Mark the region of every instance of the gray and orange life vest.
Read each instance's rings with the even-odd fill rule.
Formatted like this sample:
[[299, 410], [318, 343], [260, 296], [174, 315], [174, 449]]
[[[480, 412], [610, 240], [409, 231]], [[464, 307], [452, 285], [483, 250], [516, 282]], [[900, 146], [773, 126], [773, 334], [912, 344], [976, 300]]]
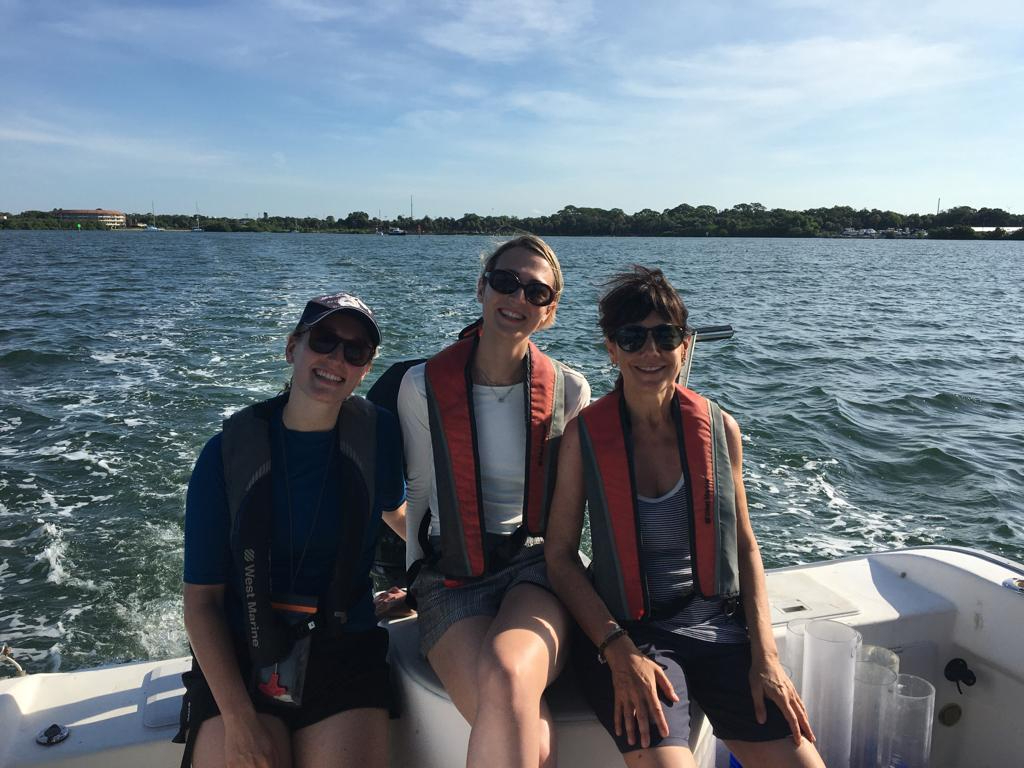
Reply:
[[[462, 338], [427, 361], [425, 367], [425, 380], [441, 535], [441, 550], [433, 566], [451, 580], [482, 576], [489, 571], [492, 556], [487, 547], [476, 423], [473, 404], [471, 368], [479, 337], [479, 327], [474, 325], [466, 329]], [[561, 364], [545, 355], [530, 341], [525, 361], [525, 394], [526, 450], [522, 529], [529, 535], [542, 535], [546, 527], [549, 504], [553, 490], [558, 450], [564, 427], [564, 378]]]
[[271, 445], [271, 425], [287, 401], [287, 394], [242, 409], [223, 422], [222, 458], [231, 528], [231, 546], [239, 581], [232, 587], [242, 600], [246, 624], [246, 643], [251, 658], [258, 667], [274, 663], [286, 655], [297, 638], [315, 629], [333, 636], [343, 631], [351, 606], [369, 590], [368, 577], [359, 572], [364, 535], [371, 517], [375, 497], [377, 413], [376, 406], [361, 397], [351, 396], [342, 403], [335, 432], [338, 443], [338, 480], [346, 507], [338, 512], [343, 522], [332, 582], [321, 596], [315, 618], [295, 626], [283, 623], [271, 603], [270, 563], [273, 508]]
[[[593, 549], [592, 572], [596, 589], [618, 621], [650, 619], [656, 606], [651, 606], [642, 559], [630, 418], [620, 386], [580, 412], [579, 428]], [[671, 407], [687, 494], [687, 502], [695, 592], [706, 598], [732, 598], [739, 594], [737, 555], [735, 491], [722, 412], [715, 403], [679, 385]]]

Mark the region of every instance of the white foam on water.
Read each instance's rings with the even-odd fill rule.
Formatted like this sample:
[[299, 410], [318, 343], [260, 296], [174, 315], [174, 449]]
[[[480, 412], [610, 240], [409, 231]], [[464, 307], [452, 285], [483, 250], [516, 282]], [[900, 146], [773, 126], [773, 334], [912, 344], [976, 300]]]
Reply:
[[851, 506], [849, 502], [842, 498], [838, 490], [830, 484], [822, 477], [818, 477], [816, 482], [828, 498], [828, 505], [831, 507], [847, 507]]
[[147, 423], [147, 420], [138, 418], [124, 418], [123, 421], [124, 424], [129, 427], [134, 427], [141, 426]]
[[58, 457], [70, 461], [79, 461], [92, 464], [102, 469], [108, 474], [112, 475], [117, 474], [117, 470], [110, 467], [108, 460], [95, 455], [88, 452], [83, 449], [60, 454]]
[[188, 652], [188, 642], [183, 620], [183, 604], [180, 596], [175, 595], [160, 600], [147, 602], [144, 609], [135, 614], [141, 619], [145, 616], [145, 620], [139, 628], [139, 639], [149, 658], [167, 658], [183, 655]]
[[18, 416], [14, 416], [5, 421], [0, 421], [0, 433], [12, 431], [21, 426], [22, 422], [22, 418]]
[[36, 554], [34, 560], [38, 562], [44, 562], [48, 563], [47, 583], [61, 584], [65, 582], [67, 575], [62, 563], [65, 555], [66, 549], [61, 530], [54, 523], [45, 523], [43, 527], [43, 533], [51, 538], [51, 542]]
[[126, 359], [121, 354], [114, 352], [94, 352], [89, 356], [94, 360], [102, 364], [117, 364], [126, 362]]
[[45, 504], [56, 510], [59, 508], [56, 498], [50, 491], [44, 489], [41, 493], [41, 497], [39, 501], [40, 504]]
[[70, 440], [62, 440], [52, 444], [40, 446], [31, 453], [37, 456], [56, 456], [66, 453], [70, 445]]
[[95, 405], [98, 399], [98, 394], [94, 392], [86, 392], [81, 394], [81, 398], [78, 402], [66, 404], [60, 407], [64, 410], [76, 410]]

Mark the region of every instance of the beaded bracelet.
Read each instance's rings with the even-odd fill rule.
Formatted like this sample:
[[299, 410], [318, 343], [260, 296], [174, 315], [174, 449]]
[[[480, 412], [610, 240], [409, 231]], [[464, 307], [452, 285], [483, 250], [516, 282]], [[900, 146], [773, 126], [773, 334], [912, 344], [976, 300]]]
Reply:
[[608, 646], [617, 639], [627, 633], [626, 629], [617, 624], [605, 637], [597, 648], [597, 655], [599, 663], [604, 664], [608, 663], [604, 653]]

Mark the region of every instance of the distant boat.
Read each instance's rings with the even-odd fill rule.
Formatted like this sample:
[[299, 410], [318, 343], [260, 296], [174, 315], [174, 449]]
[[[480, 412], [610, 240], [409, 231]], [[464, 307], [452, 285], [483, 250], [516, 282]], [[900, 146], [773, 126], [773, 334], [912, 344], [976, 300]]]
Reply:
[[199, 224], [199, 214], [198, 203], [196, 203], [196, 211], [194, 219], [194, 223], [191, 229], [192, 232], [203, 232], [204, 230]]
[[155, 225], [155, 205], [151, 204], [151, 222], [145, 227], [145, 231], [161, 231], [163, 230]]
[[402, 228], [394, 227], [388, 230], [388, 235], [397, 236], [403, 236], [407, 234]]

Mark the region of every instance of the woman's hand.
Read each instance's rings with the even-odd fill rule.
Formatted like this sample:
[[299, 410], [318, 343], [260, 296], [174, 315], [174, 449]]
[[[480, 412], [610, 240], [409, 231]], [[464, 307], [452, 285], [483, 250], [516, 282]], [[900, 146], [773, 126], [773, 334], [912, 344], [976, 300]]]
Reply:
[[769, 698], [777, 705], [786, 719], [793, 735], [794, 743], [799, 747], [802, 735], [813, 743], [815, 738], [810, 726], [806, 710], [800, 697], [777, 657], [773, 657], [752, 663], [749, 678], [755, 713], [757, 722], [763, 724], [768, 719], [764, 699]]
[[375, 615], [377, 619], [396, 618], [412, 615], [416, 612], [406, 604], [407, 593], [405, 589], [393, 586], [386, 591], [382, 591], [374, 596], [374, 603]]
[[280, 764], [277, 758], [275, 746], [266, 728], [254, 711], [241, 715], [223, 717], [224, 733], [225, 765], [229, 768], [274, 768]]
[[669, 728], [659, 700], [659, 690], [669, 701], [678, 702], [679, 698], [662, 668], [640, 652], [628, 636], [623, 636], [610, 644], [605, 650], [604, 654], [611, 672], [615, 698], [614, 709], [615, 732], [619, 737], [625, 732], [629, 745], [635, 744], [638, 730], [642, 749], [650, 746], [650, 728], [652, 721], [663, 738], [669, 736]]

